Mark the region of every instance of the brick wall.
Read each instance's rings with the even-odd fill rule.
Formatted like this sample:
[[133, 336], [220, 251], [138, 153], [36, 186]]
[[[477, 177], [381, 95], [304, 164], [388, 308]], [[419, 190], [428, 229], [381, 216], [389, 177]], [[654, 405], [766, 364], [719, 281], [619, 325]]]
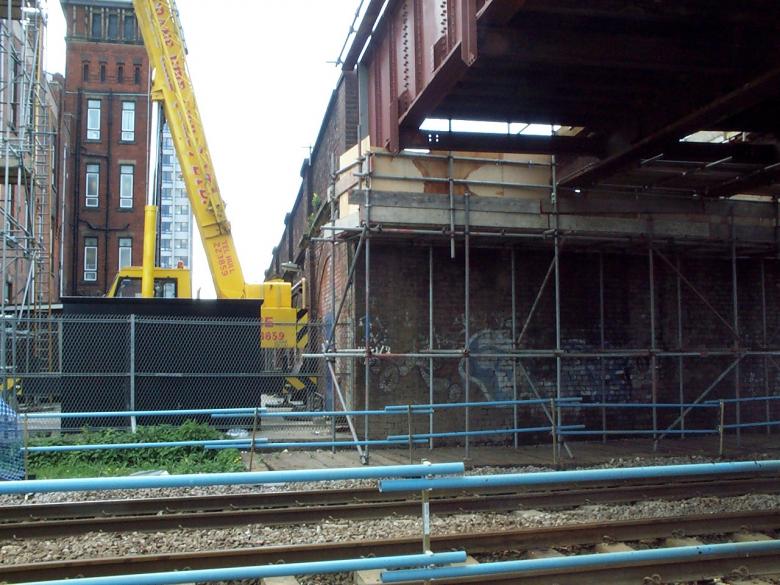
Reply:
[[[65, 96], [63, 102], [62, 123], [72, 129], [67, 146], [69, 155], [64, 183], [60, 189], [65, 201], [66, 214], [63, 276], [65, 295], [100, 296], [109, 288], [118, 268], [119, 238], [131, 238], [133, 263], [139, 264], [142, 256], [143, 226], [143, 209], [146, 201], [149, 92], [149, 66], [146, 52], [138, 35], [135, 42], [88, 40], [88, 7], [70, 2], [63, 5], [67, 23]], [[119, 199], [120, 165], [134, 165], [133, 209], [121, 209]], [[88, 164], [98, 164], [100, 169], [98, 207], [87, 207], [85, 197], [86, 168]], [[84, 280], [84, 238], [98, 238], [98, 261], [95, 281]], [[132, 141], [121, 140], [122, 102], [135, 102], [135, 135]], [[100, 140], [87, 139], [87, 101], [100, 100]]]
[[[333, 161], [337, 166], [339, 157], [356, 143], [357, 125], [357, 86], [355, 74], [345, 73], [339, 81], [328, 106], [310, 158], [303, 163], [301, 171], [301, 186], [291, 210], [285, 218], [283, 235], [274, 251], [271, 265], [266, 272], [267, 276], [281, 273], [281, 263], [292, 262], [304, 266], [307, 277], [316, 285], [317, 261], [312, 259], [306, 251], [304, 238], [308, 231], [312, 214], [316, 212], [312, 203], [312, 198], [316, 193], [321, 203], [326, 201]], [[318, 298], [319, 293], [312, 287], [311, 302]]]
[[[428, 347], [428, 248], [409, 241], [390, 244], [374, 241], [371, 253], [371, 344], [376, 352], [411, 353]], [[603, 254], [605, 348], [647, 350], [650, 346], [650, 308], [648, 254]], [[500, 352], [511, 348], [511, 301], [510, 252], [507, 248], [473, 248], [471, 255], [470, 339], [472, 353]], [[651, 359], [648, 352], [638, 356], [614, 357], [563, 357], [562, 388], [563, 396], [582, 396], [585, 402], [601, 402], [603, 381], [604, 398], [611, 402], [650, 402], [652, 395]], [[561, 255], [561, 345], [564, 352], [590, 352], [600, 349], [601, 335], [599, 312], [599, 254], [568, 250]], [[701, 350], [703, 357], [685, 357], [683, 371], [684, 401], [692, 402], [736, 359], [733, 355], [708, 355], [708, 351], [732, 348], [735, 337], [687, 284], [681, 283], [683, 348]], [[434, 247], [434, 349], [461, 349], [465, 343], [463, 247], [458, 247], [456, 260], [450, 260], [448, 248]], [[371, 369], [370, 408], [428, 401], [428, 359], [375, 359]], [[730, 325], [733, 318], [730, 258], [682, 258], [681, 271]], [[740, 335], [744, 346], [758, 347], [762, 344], [761, 261], [746, 259], [738, 261]], [[656, 346], [661, 350], [678, 350], [677, 319], [677, 274], [656, 255], [655, 262]], [[522, 328], [552, 258], [551, 250], [516, 248], [517, 332]], [[471, 359], [470, 401], [513, 399], [511, 359]], [[550, 279], [520, 346], [526, 349], [553, 349], [555, 345], [554, 278]], [[465, 359], [435, 359], [434, 370], [434, 400], [438, 402], [465, 401]], [[555, 396], [555, 358], [534, 358], [521, 360], [537, 392], [545, 397]], [[657, 357], [658, 402], [679, 402], [678, 357]], [[764, 358], [748, 358], [739, 366], [742, 395], [764, 395]], [[765, 263], [769, 335], [776, 330], [780, 321], [777, 262]], [[651, 410], [608, 410], [607, 428], [651, 428]], [[512, 423], [511, 410], [471, 408], [471, 430], [507, 427]], [[357, 345], [362, 346], [364, 273], [362, 261], [358, 266], [354, 320], [359, 324]], [[576, 418], [591, 429], [601, 429], [601, 411], [596, 409], [565, 410], [564, 422]], [[463, 413], [450, 412], [436, 415], [436, 432], [464, 430]], [[406, 420], [373, 419], [374, 438], [404, 431]], [[688, 427], [715, 428], [716, 411], [696, 410], [690, 416]], [[735, 376], [732, 371], [707, 396], [714, 399], [733, 397]], [[363, 360], [355, 360], [354, 407], [363, 408]], [[540, 409], [521, 409], [520, 426], [538, 426], [545, 423]], [[765, 403], [752, 403], [742, 407], [743, 421], [762, 419]], [[518, 365], [517, 388], [519, 398], [534, 398], [533, 390]], [[679, 412], [658, 410], [659, 427], [670, 424]], [[779, 381], [776, 369], [770, 369], [770, 393]], [[733, 408], [726, 418], [733, 420]]]

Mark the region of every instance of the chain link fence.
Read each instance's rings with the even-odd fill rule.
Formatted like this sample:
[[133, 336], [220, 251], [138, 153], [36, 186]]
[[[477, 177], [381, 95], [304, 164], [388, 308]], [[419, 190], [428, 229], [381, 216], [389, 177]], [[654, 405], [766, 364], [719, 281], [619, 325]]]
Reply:
[[[136, 425], [179, 424], [189, 418], [242, 437], [257, 426], [257, 435], [275, 442], [347, 439], [346, 422], [341, 416], [312, 416], [305, 413], [345, 409], [334, 393], [333, 384], [323, 359], [303, 358], [303, 354], [321, 350], [328, 333], [324, 324], [310, 323], [298, 330], [299, 346], [294, 349], [261, 349], [260, 319], [165, 318], [130, 315], [93, 318], [6, 319], [0, 363], [5, 379], [3, 402], [14, 416], [29, 413], [49, 413], [50, 417], [29, 419], [29, 434], [51, 434], [101, 428], [130, 428]], [[78, 413], [146, 411], [229, 408], [265, 408], [268, 416], [217, 417], [206, 414], [190, 416], [110, 416], [99, 418], [79, 417]], [[350, 376], [349, 368], [342, 368], [336, 373], [342, 381]], [[1, 440], [4, 446], [19, 438], [15, 436]], [[9, 434], [7, 422], [0, 431]]]

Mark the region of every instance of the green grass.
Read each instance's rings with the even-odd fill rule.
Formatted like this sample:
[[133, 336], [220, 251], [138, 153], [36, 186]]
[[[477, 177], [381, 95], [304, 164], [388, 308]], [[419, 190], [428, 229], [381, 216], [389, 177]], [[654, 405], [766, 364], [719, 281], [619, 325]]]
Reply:
[[[29, 455], [28, 472], [37, 478], [48, 479], [79, 477], [121, 476], [141, 471], [165, 470], [172, 474], [203, 473], [241, 471], [245, 470], [238, 449], [208, 450], [201, 447], [176, 447], [91, 451], [80, 451], [57, 453], [33, 453]], [[30, 446], [85, 444], [129, 443], [138, 442], [162, 442], [223, 439], [223, 434], [207, 425], [189, 421], [178, 426], [160, 425], [138, 428], [136, 434], [122, 430], [83, 431], [75, 434], [31, 440]]]

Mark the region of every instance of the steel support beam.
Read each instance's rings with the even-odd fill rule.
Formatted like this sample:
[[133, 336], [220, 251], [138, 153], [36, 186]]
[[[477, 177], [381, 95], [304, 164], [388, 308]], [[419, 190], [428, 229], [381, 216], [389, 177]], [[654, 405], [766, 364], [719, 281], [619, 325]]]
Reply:
[[570, 174], [561, 181], [561, 188], [576, 189], [585, 189], [645, 156], [656, 154], [666, 146], [690, 134], [751, 107], [777, 92], [780, 87], [780, 68], [774, 68], [769, 71], [701, 108], [667, 125], [652, 132], [628, 147], [599, 162]]
[[603, 154], [605, 145], [599, 140], [574, 136], [541, 136], [518, 134], [506, 134], [463, 132], [435, 132], [420, 130], [415, 128], [402, 129], [400, 134], [401, 146], [405, 148], [427, 148], [439, 150], [450, 150], [517, 153], [598, 155]]
[[370, 0], [364, 15], [355, 33], [355, 36], [348, 52], [342, 63], [342, 70], [347, 71], [351, 71], [356, 65], [366, 43], [370, 37], [375, 24], [384, 4], [387, 0]]
[[477, 14], [477, 18], [480, 24], [499, 26], [508, 24], [512, 19], [524, 6], [528, 0], [487, 0]]

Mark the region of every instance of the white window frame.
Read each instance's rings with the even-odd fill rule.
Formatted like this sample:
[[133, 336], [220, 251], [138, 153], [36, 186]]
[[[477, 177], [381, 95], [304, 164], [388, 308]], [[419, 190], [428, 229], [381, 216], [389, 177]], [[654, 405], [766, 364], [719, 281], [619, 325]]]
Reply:
[[135, 165], [124, 165], [120, 165], [120, 209], [133, 209], [133, 204], [134, 176]]
[[[98, 257], [97, 237], [86, 237], [84, 240], [84, 281], [89, 282], [97, 282]], [[91, 263], [88, 256], [93, 255]]]
[[101, 136], [101, 101], [90, 99], [87, 102], [87, 140], [100, 140]]
[[135, 120], [136, 104], [132, 101], [122, 101], [122, 113], [121, 140], [124, 142], [133, 142], [135, 139]]
[[120, 237], [118, 240], [118, 269], [120, 270], [127, 267], [132, 266], [132, 238], [128, 237]]
[[[100, 165], [96, 163], [89, 163], [86, 165], [85, 180], [85, 203], [86, 207], [94, 208], [99, 207], [100, 175]], [[94, 176], [94, 181], [95, 187], [94, 192], [90, 190], [90, 176]]]

